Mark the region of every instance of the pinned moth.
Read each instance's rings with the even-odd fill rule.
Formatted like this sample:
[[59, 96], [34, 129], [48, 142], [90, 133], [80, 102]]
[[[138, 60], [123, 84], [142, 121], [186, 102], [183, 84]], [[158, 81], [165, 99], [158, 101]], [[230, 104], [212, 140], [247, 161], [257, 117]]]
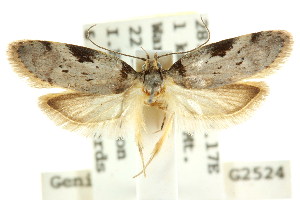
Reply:
[[[159, 62], [161, 57], [178, 53], [172, 53], [158, 56], [143, 58], [130, 56], [145, 61], [142, 72], [137, 72], [129, 65], [117, 57], [93, 49], [69, 44], [34, 40], [17, 41], [10, 44], [8, 52], [9, 58], [16, 72], [23, 77], [27, 77], [34, 86], [43, 87], [60, 87], [66, 89], [64, 93], [50, 94], [40, 97], [40, 106], [57, 124], [72, 131], [79, 131], [86, 136], [97, 137], [101, 135], [114, 135], [118, 137], [124, 136], [127, 132], [134, 131], [143, 166], [143, 172], [160, 150], [167, 135], [171, 132], [173, 124], [180, 130], [193, 132], [197, 129], [202, 130], [213, 127], [220, 128], [242, 121], [259, 103], [267, 93], [267, 86], [262, 82], [248, 81], [254, 78], [262, 78], [278, 68], [291, 51], [292, 37], [288, 32], [280, 30], [274, 31], [264, 31], [245, 35], [198, 47], [188, 52], [178, 52], [186, 54], [167, 70], [163, 69]], [[160, 138], [155, 144], [152, 154], [146, 164], [144, 160], [143, 153], [142, 134], [146, 131], [143, 111], [146, 106], [154, 107], [164, 111], [165, 115]]]

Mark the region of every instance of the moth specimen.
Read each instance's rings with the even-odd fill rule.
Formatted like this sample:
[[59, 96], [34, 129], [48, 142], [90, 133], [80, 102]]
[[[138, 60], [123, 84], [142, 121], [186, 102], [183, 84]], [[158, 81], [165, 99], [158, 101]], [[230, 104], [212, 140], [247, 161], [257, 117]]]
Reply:
[[[262, 78], [278, 68], [279, 64], [289, 55], [292, 44], [292, 37], [288, 32], [280, 30], [274, 31], [264, 31], [245, 35], [202, 46], [187, 53], [167, 70], [163, 69], [159, 62], [160, 58], [165, 55], [143, 58], [137, 58], [145, 61], [142, 72], [137, 72], [129, 65], [118, 58], [103, 52], [84, 47], [54, 42], [31, 40], [17, 41], [10, 44], [8, 52], [10, 60], [16, 72], [25, 77], [35, 86], [42, 87], [60, 87], [67, 90], [62, 93], [50, 94], [40, 97], [40, 106], [57, 124], [72, 131], [78, 131], [87, 136], [98, 137], [102, 135], [115, 135], [117, 138], [133, 131], [143, 164], [143, 171], [160, 150], [163, 142], [175, 124], [179, 130], [193, 132], [197, 129], [202, 130], [213, 127], [217, 128], [240, 122], [257, 106], [267, 93], [267, 86], [262, 82], [248, 81], [254, 78]], [[144, 163], [142, 137], [147, 121], [144, 120], [143, 109], [148, 106], [162, 110], [165, 114], [165, 119], [162, 125], [161, 136], [154, 147], [153, 152], [148, 162]]]

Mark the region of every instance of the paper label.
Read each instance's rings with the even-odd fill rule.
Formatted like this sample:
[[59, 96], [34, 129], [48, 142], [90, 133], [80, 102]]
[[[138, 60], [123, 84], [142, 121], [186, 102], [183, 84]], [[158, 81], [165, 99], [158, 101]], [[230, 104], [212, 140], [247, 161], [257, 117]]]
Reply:
[[[174, 52], [189, 50], [194, 48], [203, 43], [207, 38], [208, 34], [202, 21], [199, 14], [188, 14], [186, 15], [162, 16], [163, 17], [145, 18], [118, 22], [97, 24], [91, 31], [91, 39], [98, 44], [119, 52], [135, 55], [135, 51], [141, 47], [147, 50], [168, 50]], [[200, 131], [192, 137], [187, 133], [176, 133], [176, 144], [178, 176], [178, 186], [179, 198], [189, 200], [202, 198], [207, 199], [215, 199], [223, 196], [223, 191], [221, 181], [217, 134], [210, 134], [207, 136]], [[132, 158], [127, 157], [123, 164], [115, 163], [108, 154], [104, 163], [117, 170], [113, 178], [113, 186], [106, 182], [108, 178], [95, 174], [94, 181], [95, 198], [110, 198], [119, 199], [114, 195], [109, 197], [107, 191], [100, 188], [114, 187], [121, 191], [125, 188], [133, 193], [122, 195], [122, 198], [134, 199], [135, 185], [135, 181], [128, 178], [127, 183], [123, 182], [125, 174], [135, 174], [132, 170], [136, 165], [140, 166], [140, 161], [138, 156], [137, 161]], [[137, 156], [138, 151], [134, 142], [131, 142], [127, 147], [130, 154]], [[127, 57], [116, 55], [129, 64], [135, 67], [135, 60]], [[108, 146], [112, 142], [102, 137], [103, 146]], [[86, 40], [86, 47], [97, 48], [92, 44]], [[176, 61], [183, 55], [175, 55], [174, 61]], [[86, 25], [84, 30], [86, 30], [92, 25]], [[122, 169], [121, 177], [116, 177]], [[203, 16], [204, 21], [208, 24], [207, 18]], [[116, 150], [111, 150], [106, 153], [110, 154]], [[147, 179], [150, 180], [150, 170]], [[130, 141], [126, 138], [126, 143]], [[134, 141], [134, 137], [129, 139]], [[152, 140], [154, 145], [156, 140]], [[212, 189], [216, 192], [211, 193]], [[167, 162], [167, 157], [164, 162]], [[156, 164], [152, 163], [153, 167]], [[152, 189], [156, 188], [153, 185]]]
[[239, 162], [223, 163], [223, 168], [224, 184], [226, 193], [228, 197], [235, 199], [256, 199], [287, 198], [291, 197], [291, 184], [290, 169], [290, 165], [289, 161], [269, 161], [267, 162]]
[[192, 136], [188, 133], [184, 132], [180, 134], [180, 136], [182, 143], [181, 149], [178, 153], [181, 160], [178, 171], [179, 175], [179, 199], [187, 200], [208, 199], [206, 200], [215, 199], [223, 199], [224, 195], [223, 185], [221, 172], [219, 146], [218, 133], [212, 132], [207, 134], [197, 133]]
[[42, 192], [43, 200], [92, 200], [92, 189], [91, 174], [90, 170], [83, 170], [79, 171], [61, 172], [42, 173]]

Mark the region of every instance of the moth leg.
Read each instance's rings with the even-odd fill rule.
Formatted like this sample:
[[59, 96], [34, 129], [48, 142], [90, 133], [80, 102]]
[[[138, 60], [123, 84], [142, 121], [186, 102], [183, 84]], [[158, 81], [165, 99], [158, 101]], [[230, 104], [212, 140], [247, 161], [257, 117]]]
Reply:
[[145, 177], [146, 177], [145, 168], [146, 170], [145, 163], [143, 153], [142, 137], [141, 131], [142, 129], [141, 124], [142, 124], [139, 120], [138, 122], [139, 126], [137, 128], [135, 136], [136, 143], [138, 147], [139, 152], [142, 163], [143, 170], [142, 171]]
[[170, 132], [172, 129], [172, 127], [174, 119], [174, 113], [173, 113], [170, 118], [166, 122], [162, 131], [163, 134], [162, 135], [155, 145], [154, 150], [153, 148], [152, 154], [150, 158], [145, 166], [143, 166], [143, 170], [133, 177], [134, 179], [143, 173], [145, 173], [145, 170], [149, 165], [155, 157], [159, 152], [160, 151], [163, 144], [167, 136]]
[[162, 131], [165, 125], [166, 118], [166, 114], [165, 114], [161, 125], [160, 129], [154, 132], [154, 134], [159, 132]]

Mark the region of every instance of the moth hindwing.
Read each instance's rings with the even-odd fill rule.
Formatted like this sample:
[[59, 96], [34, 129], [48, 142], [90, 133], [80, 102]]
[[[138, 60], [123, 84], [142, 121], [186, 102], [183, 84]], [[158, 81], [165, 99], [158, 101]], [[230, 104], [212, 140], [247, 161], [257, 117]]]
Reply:
[[[253, 78], [262, 78], [277, 69], [290, 52], [292, 44], [292, 37], [287, 31], [263, 31], [225, 40], [198, 48], [188, 53], [172, 65], [169, 70], [164, 70], [159, 63], [159, 56], [145, 59], [143, 71], [137, 72], [130, 66], [118, 58], [99, 51], [79, 46], [54, 42], [31, 40], [18, 41], [10, 44], [8, 52], [10, 60], [16, 72], [22, 76], [28, 78], [33, 85], [41, 87], [63, 87], [67, 92], [45, 95], [40, 98], [40, 107], [58, 124], [73, 131], [81, 131], [84, 135], [96, 137], [111, 134], [117, 137], [123, 136], [128, 132], [134, 131], [138, 148], [141, 155], [144, 170], [160, 150], [164, 140], [171, 131], [174, 122], [180, 130], [191, 132], [213, 127], [224, 127], [242, 120], [254, 109], [267, 93], [267, 86], [262, 82], [248, 82]], [[165, 119], [162, 125], [161, 137], [154, 147], [153, 153], [148, 162], [144, 162], [141, 137], [147, 122], [144, 118], [143, 111], [144, 106], [155, 107], [164, 111]]]

